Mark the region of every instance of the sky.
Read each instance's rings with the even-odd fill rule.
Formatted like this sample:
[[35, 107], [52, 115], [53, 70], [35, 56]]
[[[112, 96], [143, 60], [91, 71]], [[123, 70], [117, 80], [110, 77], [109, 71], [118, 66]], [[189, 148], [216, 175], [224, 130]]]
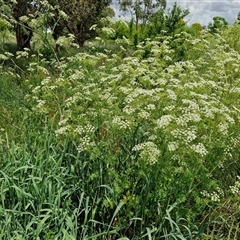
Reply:
[[[232, 23], [236, 20], [237, 16], [240, 11], [240, 0], [201, 0], [203, 1], [195, 0], [187, 0], [189, 1], [181, 0], [166, 0], [167, 2], [167, 9], [171, 8], [175, 1], [182, 9], [184, 9], [188, 8], [190, 12], [190, 14], [184, 19], [186, 20], [188, 25], [190, 25], [196, 22], [206, 26], [211, 22], [212, 22], [212, 18], [215, 16], [219, 16], [224, 17], [227, 21], [228, 23]], [[122, 12], [119, 12], [116, 2], [118, 1], [114, 0], [112, 5], [115, 10], [116, 16], [116, 17], [120, 16], [123, 18], [127, 18], [127, 15]]]

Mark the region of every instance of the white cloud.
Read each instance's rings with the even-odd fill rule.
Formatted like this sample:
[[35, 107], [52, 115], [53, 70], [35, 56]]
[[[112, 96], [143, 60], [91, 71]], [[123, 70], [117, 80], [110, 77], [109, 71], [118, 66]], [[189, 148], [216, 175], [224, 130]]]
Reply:
[[[201, 1], [197, 0], [190, 0], [186, 1], [182, 0], [167, 0], [167, 9], [172, 7], [175, 1], [182, 9], [184, 9], [188, 8], [190, 10], [190, 14], [184, 19], [187, 20], [189, 25], [194, 23], [197, 22], [203, 25], [208, 25], [210, 21], [211, 22], [213, 17], [215, 16], [219, 16], [223, 17], [228, 21], [226, 22], [232, 23], [236, 20], [238, 12], [240, 11], [240, 0], [216, 0], [218, 1], [210, 0], [205, 0]], [[113, 0], [113, 5], [116, 13], [116, 17], [121, 16], [124, 18], [124, 13], [119, 11], [118, 7], [117, 6], [117, 0]]]
[[190, 14], [186, 17], [186, 20], [189, 20], [187, 24], [191, 24], [197, 22], [201, 23], [203, 25], [208, 25], [210, 21], [211, 22], [213, 17], [216, 16], [220, 16], [225, 18], [229, 23], [233, 23], [236, 19], [237, 15], [240, 10], [240, 0], [236, 1], [237, 0], [219, 0], [215, 1], [207, 0], [202, 1], [196, 0], [191, 0], [187, 1], [182, 0], [178, 0], [174, 1], [167, 1], [168, 5], [170, 8], [175, 1], [178, 5], [184, 9], [187, 8], [190, 10]]

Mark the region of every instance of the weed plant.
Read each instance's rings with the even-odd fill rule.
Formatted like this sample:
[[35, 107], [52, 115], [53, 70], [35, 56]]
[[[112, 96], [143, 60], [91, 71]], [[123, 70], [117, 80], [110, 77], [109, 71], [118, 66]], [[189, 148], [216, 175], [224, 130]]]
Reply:
[[[238, 239], [240, 226], [236, 225], [239, 216], [239, 148], [240, 72], [239, 68], [240, 56], [220, 34], [211, 35], [204, 31], [197, 39], [184, 32], [172, 37], [164, 36], [153, 39], [147, 39], [138, 45], [134, 51], [128, 39], [116, 40], [116, 51], [106, 48], [100, 52], [93, 49], [59, 57], [54, 54], [50, 60], [40, 53], [32, 56], [30, 52], [18, 53], [18, 59], [25, 61], [24, 70], [20, 76], [21, 83], [18, 87], [24, 92], [20, 110], [21, 122], [14, 120], [14, 124], [20, 129], [17, 139], [13, 137], [10, 128], [1, 130], [0, 165], [1, 192], [0, 213], [0, 239], [183, 239]], [[17, 69], [6, 66], [1, 68], [3, 76], [8, 77], [5, 73], [11, 71], [13, 77], [18, 77]], [[11, 102], [4, 91], [4, 103]], [[8, 111], [9, 119], [15, 114]], [[4, 89], [8, 91], [9, 86], [5, 84]], [[230, 218], [229, 213], [236, 213]]]

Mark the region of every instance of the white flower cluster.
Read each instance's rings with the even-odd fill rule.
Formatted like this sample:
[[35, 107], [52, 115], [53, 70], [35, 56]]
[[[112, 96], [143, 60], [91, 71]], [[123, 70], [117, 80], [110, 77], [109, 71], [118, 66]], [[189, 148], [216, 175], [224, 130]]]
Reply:
[[[38, 86], [36, 87], [32, 90], [33, 95], [34, 94], [39, 94], [37, 93], [41, 90], [41, 86]], [[35, 95], [34, 97], [36, 97]]]
[[114, 37], [116, 34], [115, 30], [112, 28], [106, 27], [104, 27], [101, 29], [102, 33], [103, 34], [108, 37]]
[[167, 91], [169, 99], [176, 101], [177, 100], [177, 96], [173, 90], [167, 89]]
[[231, 192], [235, 195], [240, 196], [240, 176], [237, 176], [237, 180], [238, 179], [233, 186], [230, 186], [230, 188]]
[[163, 111], [166, 112], [173, 112], [176, 107], [177, 106], [171, 105], [169, 106], [167, 106], [163, 108]]
[[[140, 88], [135, 88], [131, 94], [127, 95], [126, 99], [125, 97], [125, 102], [129, 104], [135, 100], [136, 99], [140, 97], [147, 96], [145, 97], [150, 97], [154, 95], [155, 94], [155, 90], [148, 90]], [[144, 104], [143, 102], [142, 104]]]
[[92, 134], [95, 128], [89, 123], [87, 123], [87, 124], [83, 126], [81, 125], [77, 126], [74, 131], [76, 133], [81, 136], [81, 135]]
[[66, 125], [69, 120], [69, 118], [64, 118], [66, 119], [61, 119], [58, 124], [59, 126], [63, 126]]
[[[10, 57], [6, 55], [8, 54], [0, 54], [0, 59], [3, 60], [8, 60], [9, 58]], [[1, 67], [2, 69], [2, 66]]]
[[44, 100], [37, 99], [37, 105], [32, 109], [35, 111], [39, 113], [40, 113], [44, 114], [48, 112], [46, 106], [46, 101]]
[[166, 127], [173, 121], [174, 117], [171, 115], [162, 115], [164, 116], [160, 116], [162, 117], [156, 121], [157, 127], [161, 129], [161, 128], [164, 129]]
[[195, 144], [191, 145], [191, 149], [195, 152], [202, 156], [202, 157], [208, 154], [208, 152], [202, 143], [197, 143], [199, 144]]
[[186, 108], [185, 106], [182, 111], [186, 113], [191, 112], [189, 111], [194, 111], [196, 112], [200, 110], [199, 107], [200, 106], [196, 103], [197, 102], [192, 100], [186, 99], [182, 99], [182, 103], [189, 106]]
[[125, 120], [120, 116], [115, 116], [112, 121], [112, 123], [116, 125], [121, 129], [127, 129], [132, 125], [126, 120]]
[[138, 116], [142, 119], [148, 119], [150, 115], [150, 113], [146, 111], [142, 110], [140, 110], [140, 113], [139, 111]]
[[95, 128], [91, 124], [87, 123], [88, 124], [84, 125], [85, 126], [79, 125], [74, 129], [74, 133], [77, 133], [78, 137], [78, 145], [77, 150], [80, 152], [85, 151], [90, 147], [96, 146], [95, 145], [94, 141], [91, 140], [91, 137], [93, 133]]
[[[223, 114], [227, 121], [231, 124], [235, 124], [235, 120], [230, 116], [229, 115], [229, 114], [225, 112], [224, 114], [223, 112]], [[228, 110], [227, 108], [226, 111]]]
[[44, 67], [40, 66], [37, 66], [37, 70], [42, 72], [47, 75], [49, 74], [48, 70]]
[[214, 202], [220, 202], [222, 197], [224, 196], [224, 193], [222, 189], [218, 188], [217, 187], [217, 191], [209, 192], [208, 192], [205, 190], [201, 191], [201, 194], [202, 196], [207, 198]]
[[175, 138], [180, 140], [186, 143], [187, 144], [191, 143], [191, 142], [197, 138], [196, 131], [195, 129], [176, 129], [172, 131], [171, 132], [171, 133]]
[[60, 36], [57, 40], [56, 43], [57, 45], [62, 46], [66, 46], [70, 45], [71, 41], [72, 42], [70, 38], [64, 36]]
[[200, 122], [201, 120], [201, 116], [197, 113], [188, 113], [186, 114], [185, 114], [177, 118], [176, 119], [176, 123], [180, 126], [187, 126], [188, 124], [188, 122]]
[[51, 82], [51, 78], [49, 76], [47, 77], [41, 81], [41, 85], [46, 86], [44, 85], [49, 85]]
[[175, 141], [176, 142], [169, 142], [168, 145], [168, 150], [171, 152], [176, 151], [178, 149], [179, 145], [179, 143]]
[[64, 11], [60, 10], [59, 11], [59, 15], [62, 19], [67, 20], [68, 18], [68, 16]]
[[226, 123], [222, 123], [218, 124], [218, 126], [219, 130], [222, 134], [227, 136], [228, 134], [228, 124]]
[[151, 142], [145, 142], [134, 146], [132, 150], [133, 151], [140, 151], [140, 155], [141, 159], [145, 160], [146, 161], [150, 164], [155, 164], [158, 160], [160, 156], [161, 152], [157, 147], [155, 143]]
[[90, 141], [90, 137], [88, 136], [83, 136], [85, 137], [81, 137], [79, 140], [79, 144], [77, 148], [78, 152], [82, 152], [87, 150], [88, 148], [89, 147], [93, 145], [94, 144]]
[[70, 130], [70, 126], [63, 126], [59, 128], [55, 131], [55, 133], [57, 137], [62, 135], [66, 135], [69, 131]]
[[126, 105], [123, 109], [123, 112], [129, 115], [133, 114], [135, 111], [135, 109], [134, 108], [129, 106], [128, 104], [127, 107]]
[[156, 108], [157, 107], [153, 104], [148, 104], [146, 107], [147, 110], [155, 110]]
[[78, 96], [77, 95], [73, 95], [75, 96], [72, 96], [65, 100], [66, 107], [69, 108], [73, 105], [76, 104], [77, 100], [78, 100]]
[[17, 51], [16, 54], [17, 55], [16, 59], [18, 59], [22, 57], [24, 58], [28, 58], [30, 49], [25, 48], [24, 50], [26, 51]]
[[25, 15], [26, 16], [21, 16], [19, 19], [20, 21], [24, 23], [29, 22], [29, 17]]

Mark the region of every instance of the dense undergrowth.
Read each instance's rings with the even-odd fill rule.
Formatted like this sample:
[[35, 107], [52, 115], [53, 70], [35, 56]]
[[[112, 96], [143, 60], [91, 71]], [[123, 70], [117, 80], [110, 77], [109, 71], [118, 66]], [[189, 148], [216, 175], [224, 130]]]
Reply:
[[239, 26], [235, 25], [218, 34], [202, 32], [198, 37], [182, 32], [174, 36], [160, 36], [154, 39], [147, 39], [135, 48], [128, 39], [118, 39], [113, 43], [100, 39], [94, 43], [94, 47], [87, 47], [83, 50], [68, 49], [71, 39], [63, 38], [61, 43], [66, 50], [59, 56], [50, 47], [38, 48], [13, 55], [4, 43], [1, 52], [0, 111], [0, 192], [1, 196], [0, 209], [0, 239], [240, 239], [239, 216], [240, 166], [239, 162], [240, 60], [239, 48], [234, 31], [239, 30]]

